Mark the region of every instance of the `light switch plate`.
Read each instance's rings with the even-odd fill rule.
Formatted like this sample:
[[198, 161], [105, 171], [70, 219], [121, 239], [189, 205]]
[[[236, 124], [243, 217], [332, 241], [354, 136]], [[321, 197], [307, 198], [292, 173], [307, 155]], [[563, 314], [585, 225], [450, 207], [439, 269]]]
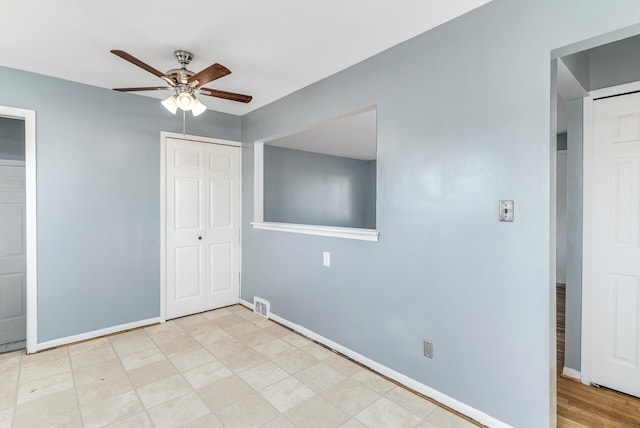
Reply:
[[499, 222], [514, 222], [514, 200], [500, 200], [499, 203]]
[[330, 267], [330, 253], [328, 252], [323, 252], [323, 266], [326, 267]]

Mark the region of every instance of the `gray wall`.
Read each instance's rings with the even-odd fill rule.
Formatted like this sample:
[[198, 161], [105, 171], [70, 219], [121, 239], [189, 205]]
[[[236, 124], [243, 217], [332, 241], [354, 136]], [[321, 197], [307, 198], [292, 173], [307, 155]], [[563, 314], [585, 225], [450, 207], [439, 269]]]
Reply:
[[589, 71], [590, 81], [589, 88], [592, 90], [636, 81], [640, 80], [640, 36], [635, 36], [589, 50]]
[[0, 159], [11, 160], [20, 160], [24, 161], [25, 157], [25, 125], [23, 120], [0, 117]]
[[557, 150], [560, 151], [567, 150], [567, 132], [565, 132], [557, 134]]
[[583, 100], [576, 100], [568, 103], [567, 162], [567, 252], [565, 334], [565, 366], [580, 372], [581, 362], [581, 321], [582, 289], [582, 200], [583, 190], [582, 185], [583, 163]]
[[[582, 1], [578, 9], [574, 0], [495, 0], [485, 6], [243, 117], [243, 224], [249, 224], [253, 210], [253, 141], [375, 103], [378, 111], [378, 228], [381, 240], [376, 243], [249, 229], [243, 229], [243, 299], [251, 300], [254, 295], [269, 299], [276, 313], [515, 427], [548, 427], [555, 372], [555, 288], [552, 284], [550, 225], [550, 180], [551, 120], [550, 51], [640, 22], [640, 3], [634, 0]], [[515, 199], [516, 221], [510, 224], [497, 222], [497, 204], [499, 199]], [[432, 339], [436, 357], [432, 360], [422, 357], [422, 340]], [[562, 56], [600, 43], [600, 37], [562, 50]], [[332, 251], [332, 267], [323, 269], [321, 251]]]
[[371, 216], [368, 211], [371, 205], [368, 200], [371, 193], [369, 163], [366, 161], [264, 145], [264, 221], [273, 222], [362, 228], [368, 228], [368, 220]]
[[[37, 166], [38, 289], [38, 341], [41, 342], [158, 316], [160, 311], [160, 131], [182, 132], [182, 117], [171, 115], [154, 99], [102, 89], [6, 68], [0, 66], [0, 82], [12, 82], [1, 87], [0, 105], [36, 110]], [[240, 117], [208, 112], [196, 119], [188, 119], [187, 133], [236, 140], [240, 140]]]

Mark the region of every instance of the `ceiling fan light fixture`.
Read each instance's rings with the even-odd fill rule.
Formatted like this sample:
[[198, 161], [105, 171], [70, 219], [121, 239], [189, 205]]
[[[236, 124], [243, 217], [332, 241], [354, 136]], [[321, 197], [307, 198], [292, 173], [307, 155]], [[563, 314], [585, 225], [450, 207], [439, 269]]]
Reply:
[[207, 110], [207, 107], [197, 99], [195, 99], [194, 105], [191, 111], [192, 111], [193, 117], [198, 116], [203, 113]]
[[195, 104], [195, 99], [191, 93], [187, 92], [182, 92], [177, 95], [177, 104], [180, 109], [187, 111], [192, 110]]
[[161, 103], [167, 110], [173, 114], [176, 114], [178, 107], [177, 100], [176, 102], [176, 97], [172, 95], [168, 98], [161, 102]]

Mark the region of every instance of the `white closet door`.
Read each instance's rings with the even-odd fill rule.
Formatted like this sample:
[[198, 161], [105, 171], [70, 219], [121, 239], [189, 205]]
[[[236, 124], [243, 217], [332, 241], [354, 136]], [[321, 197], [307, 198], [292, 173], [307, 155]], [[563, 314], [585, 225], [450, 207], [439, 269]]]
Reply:
[[591, 351], [592, 355], [591, 382], [640, 397], [640, 93], [597, 100], [594, 104], [593, 215], [593, 253], [592, 279], [593, 283]]
[[26, 291], [25, 204], [25, 169], [21, 166], [0, 166], [0, 345], [25, 340], [26, 334]]
[[166, 148], [166, 237], [167, 241], [166, 256], [166, 318], [170, 319], [237, 303], [239, 296], [240, 148], [168, 138]]

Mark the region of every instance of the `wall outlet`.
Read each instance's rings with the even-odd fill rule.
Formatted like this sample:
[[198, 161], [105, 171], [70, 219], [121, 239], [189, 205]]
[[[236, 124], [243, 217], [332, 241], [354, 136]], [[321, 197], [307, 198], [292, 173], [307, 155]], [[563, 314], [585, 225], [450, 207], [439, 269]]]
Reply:
[[514, 222], [514, 200], [500, 200], [499, 203], [499, 222]]
[[329, 252], [323, 252], [323, 266], [326, 267], [330, 267], [331, 261], [331, 256]]
[[425, 340], [424, 339], [423, 346], [423, 352], [425, 357], [433, 359], [433, 346], [432, 342]]

